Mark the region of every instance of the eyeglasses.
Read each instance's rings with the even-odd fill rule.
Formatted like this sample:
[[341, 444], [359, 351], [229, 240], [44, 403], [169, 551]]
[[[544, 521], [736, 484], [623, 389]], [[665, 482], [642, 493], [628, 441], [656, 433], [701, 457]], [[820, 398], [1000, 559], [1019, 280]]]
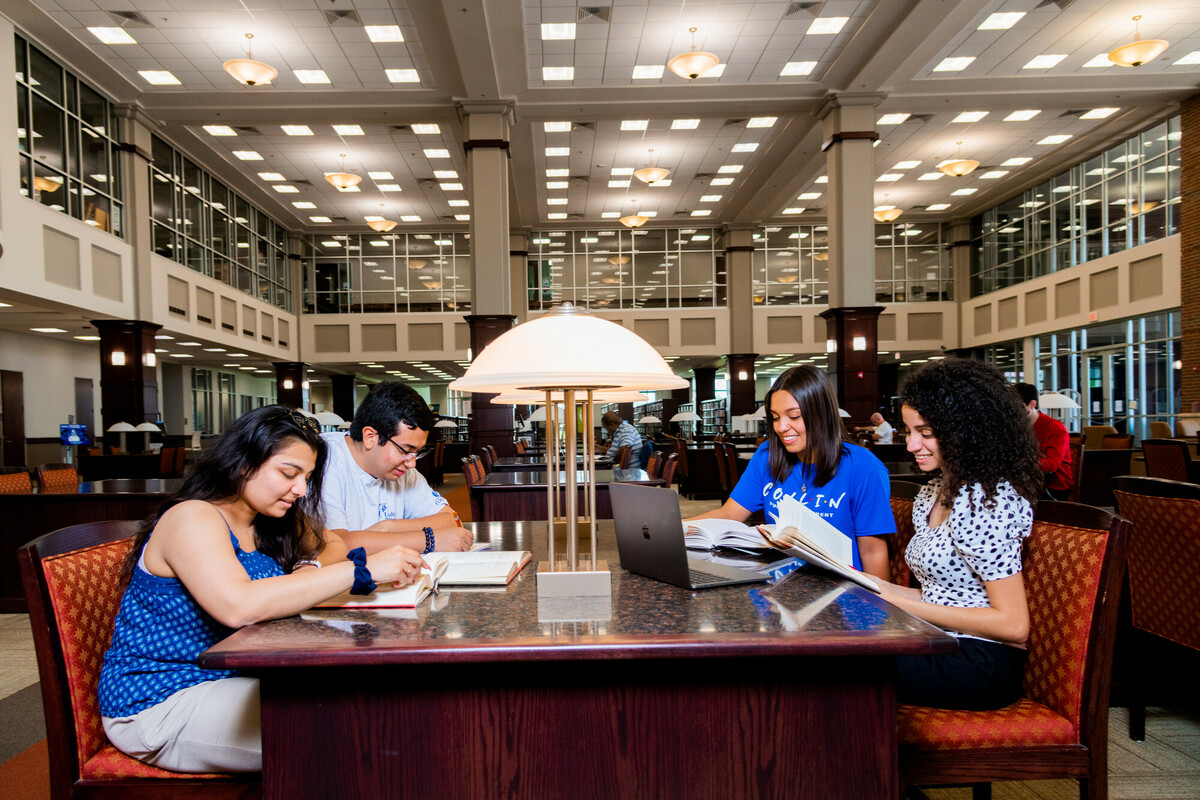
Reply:
[[301, 428], [310, 432], [320, 434], [320, 428], [318, 423], [314, 418], [306, 416], [297, 410], [290, 410], [288, 413], [292, 421]]
[[387, 437], [387, 441], [396, 447], [403, 458], [410, 459], [414, 461], [418, 460], [426, 456], [433, 450], [433, 446], [426, 446], [414, 451], [407, 450], [401, 445], [395, 441], [392, 437]]

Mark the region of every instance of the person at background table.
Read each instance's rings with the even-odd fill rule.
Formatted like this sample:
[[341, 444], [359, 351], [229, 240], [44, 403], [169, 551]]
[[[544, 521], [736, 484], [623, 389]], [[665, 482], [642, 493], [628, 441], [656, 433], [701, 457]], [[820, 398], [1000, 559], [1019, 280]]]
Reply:
[[1022, 574], [1022, 545], [1033, 524], [1033, 506], [1042, 490], [1037, 445], [1022, 402], [996, 369], [974, 360], [951, 358], [925, 364], [906, 378], [900, 389], [903, 419], [908, 427], [907, 448], [922, 471], [937, 475], [924, 486], [913, 503], [914, 534], [906, 550], [906, 560], [921, 589], [882, 584], [883, 596], [894, 604], [957, 637], [960, 649], [950, 654], [899, 657], [897, 661], [897, 698], [901, 703], [947, 708], [986, 709], [1006, 707], [1021, 696], [1030, 619]]
[[793, 496], [855, 542], [853, 567], [885, 580], [890, 575], [886, 537], [897, 531], [890, 504], [890, 480], [884, 463], [866, 449], [850, 442], [840, 417], [834, 389], [826, 373], [807, 365], [788, 369], [775, 380], [765, 398], [771, 430], [767, 441], [758, 447], [729, 498], [720, 508], [694, 518], [725, 518], [745, 523], [754, 512], [764, 509], [768, 522], [776, 521], [779, 501], [784, 495]]
[[603, 457], [611, 461], [615, 459], [616, 451], [623, 446], [630, 446], [628, 465], [635, 466], [641, 464], [641, 456], [642, 440], [635, 428], [615, 411], [608, 411], [601, 416], [601, 424], [609, 435], [610, 445], [608, 450]]
[[894, 429], [878, 411], [871, 415], [870, 420], [872, 424], [871, 435], [872, 440], [879, 444], [893, 444]]
[[327, 527], [345, 540], [350, 547], [380, 548], [389, 544], [402, 544], [419, 552], [469, 550], [472, 544], [471, 534], [460, 526], [453, 510], [441, 495], [432, 489], [415, 466], [431, 450], [425, 444], [436, 419], [424, 400], [413, 388], [398, 382], [383, 382], [372, 387], [357, 410], [347, 433], [335, 432], [322, 434], [330, 452], [322, 499]]
[[1074, 483], [1068, 431], [1063, 423], [1040, 411], [1038, 390], [1032, 384], [1018, 383], [1015, 388], [1025, 406], [1028, 419], [1032, 423], [1034, 435], [1040, 450], [1039, 467], [1044, 475], [1044, 489], [1052, 499], [1066, 500]]
[[228, 670], [207, 670], [197, 666], [198, 655], [244, 625], [293, 615], [352, 588], [360, 591], [374, 580], [402, 585], [419, 575], [424, 562], [417, 552], [399, 545], [371, 552], [349, 551], [342, 539], [324, 530], [319, 500], [327, 453], [315, 421], [280, 406], [267, 406], [243, 415], [199, 458], [176, 493], [163, 503], [155, 518], [140, 528], [123, 571], [127, 586], [118, 611], [110, 647], [104, 657], [99, 684], [99, 710], [107, 737], [119, 750], [146, 763], [179, 772], [256, 771], [261, 769], [259, 681]]

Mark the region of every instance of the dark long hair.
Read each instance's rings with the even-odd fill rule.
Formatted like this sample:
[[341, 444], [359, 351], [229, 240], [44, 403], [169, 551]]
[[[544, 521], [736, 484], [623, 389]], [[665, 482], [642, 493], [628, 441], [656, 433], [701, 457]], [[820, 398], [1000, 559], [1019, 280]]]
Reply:
[[1006, 481], [1032, 504], [1041, 493], [1042, 477], [1039, 467], [1039, 450], [1026, 409], [1017, 393], [999, 371], [979, 361], [963, 358], [947, 358], [925, 364], [906, 377], [899, 391], [902, 403], [913, 408], [926, 421], [938, 443], [938, 449], [943, 465], [943, 501], [952, 501], [963, 485], [982, 484], [985, 503], [993, 504], [998, 483]]
[[[805, 426], [806, 442], [803, 462], [814, 465], [816, 472], [814, 482], [815, 486], [822, 486], [832, 480], [839, 466], [844, 447], [850, 439], [839, 414], [837, 398], [832, 383], [824, 372], [809, 365], [802, 365], [790, 369], [779, 375], [767, 392], [764, 402], [768, 412], [769, 422], [772, 396], [776, 391], [785, 391], [797, 401]], [[801, 458], [787, 451], [772, 424], [768, 438], [769, 459], [768, 470], [776, 482], [783, 482]]]
[[147, 539], [163, 514], [179, 503], [190, 500], [217, 502], [239, 497], [247, 480], [273, 456], [292, 442], [299, 441], [311, 446], [317, 455], [315, 468], [308, 482], [306, 494], [295, 502], [281, 518], [258, 514], [254, 521], [256, 547], [288, 572], [296, 561], [315, 557], [324, 546], [324, 522], [321, 493], [327, 451], [316, 424], [296, 411], [276, 405], [256, 409], [238, 418], [211, 447], [203, 451], [186, 475], [180, 488], [160, 506], [154, 516], [143, 523], [136, 536], [134, 547], [124, 565], [123, 577], [127, 582], [132, 575]]
[[436, 419], [426, 402], [415, 390], [403, 383], [389, 381], [374, 385], [356, 411], [348, 433], [353, 440], [359, 442], [363, 441], [363, 428], [372, 427], [383, 438], [394, 436], [402, 423], [411, 428], [429, 431], [434, 427]]

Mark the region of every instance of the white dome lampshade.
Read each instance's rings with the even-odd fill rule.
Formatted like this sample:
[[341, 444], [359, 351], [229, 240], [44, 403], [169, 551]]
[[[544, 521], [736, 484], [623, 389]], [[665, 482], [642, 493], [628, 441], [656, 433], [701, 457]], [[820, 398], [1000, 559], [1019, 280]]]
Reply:
[[247, 40], [247, 57], [228, 60], [222, 63], [223, 68], [229, 75], [242, 84], [250, 86], [270, 84], [278, 74], [277, 70], [269, 65], [252, 59], [251, 42], [253, 35], [248, 33], [244, 36]]
[[435, 428], [458, 428], [457, 423], [452, 420], [446, 419], [439, 419], [435, 424]]
[[145, 421], [137, 425], [134, 430], [139, 432], [160, 433], [161, 430], [158, 426], [151, 422]]
[[679, 412], [670, 418], [670, 422], [674, 423], [685, 422], [697, 422], [701, 421], [701, 417], [693, 411], [685, 411], [683, 412]]
[[1068, 396], [1053, 391], [1041, 394], [1038, 399], [1038, 407], [1041, 409], [1079, 409], [1079, 404]]
[[657, 416], [651, 415], [647, 415], [638, 420], [638, 424], [661, 424], [661, 420]]
[[323, 411], [317, 413], [315, 417], [318, 423], [323, 426], [337, 427], [345, 423], [345, 420], [337, 414], [331, 411]]
[[838, 411], [841, 418], [850, 418], [851, 414], [844, 410], [839, 407]]
[[137, 428], [130, 423], [122, 421], [114, 424], [109, 427], [106, 432], [113, 433], [120, 433], [137, 432]]
[[1136, 67], [1144, 64], [1160, 55], [1170, 45], [1166, 40], [1158, 39], [1140, 39], [1140, 24], [1141, 14], [1133, 17], [1135, 24], [1135, 33], [1134, 40], [1111, 51], [1107, 56], [1109, 61], [1117, 65], [1127, 67]]
[[692, 49], [688, 52], [677, 55], [669, 60], [667, 66], [672, 72], [681, 77], [691, 80], [701, 77], [716, 68], [719, 63], [719, 57], [712, 53], [695, 50], [695, 33], [698, 28], [692, 27], [688, 29], [692, 36]]

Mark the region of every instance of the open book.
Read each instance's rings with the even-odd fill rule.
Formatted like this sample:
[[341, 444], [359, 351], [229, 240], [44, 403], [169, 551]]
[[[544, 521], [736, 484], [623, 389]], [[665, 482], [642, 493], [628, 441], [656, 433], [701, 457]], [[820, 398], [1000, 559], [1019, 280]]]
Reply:
[[695, 520], [686, 523], [685, 543], [691, 548], [710, 549], [715, 546], [748, 547], [761, 547], [765, 544], [785, 551], [809, 563], [835, 573], [877, 593], [880, 589], [873, 579], [852, 567], [854, 542], [820, 516], [791, 496], [784, 496], [778, 504], [779, 514], [775, 524], [753, 527], [728, 520], [713, 519]]
[[511, 581], [531, 558], [529, 551], [481, 551], [432, 553], [422, 556], [429, 566], [415, 582], [395, 590], [388, 585], [380, 585], [371, 595], [352, 595], [348, 592], [336, 596], [314, 606], [318, 608], [400, 608], [417, 606], [441, 585], [504, 585]]

